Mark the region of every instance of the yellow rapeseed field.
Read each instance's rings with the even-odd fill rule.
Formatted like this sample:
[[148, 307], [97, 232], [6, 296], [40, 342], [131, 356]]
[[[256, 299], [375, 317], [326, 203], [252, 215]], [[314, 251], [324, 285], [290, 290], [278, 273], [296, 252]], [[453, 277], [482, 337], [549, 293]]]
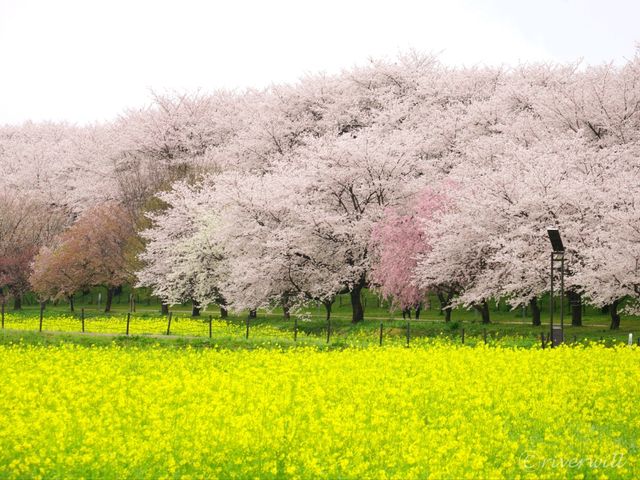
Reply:
[[605, 348], [597, 345], [540, 350], [486, 346], [469, 347], [436, 341], [417, 347], [388, 346], [322, 351], [311, 347], [240, 350], [116, 347], [43, 346], [15, 345], [0, 347], [0, 478], [399, 478], [634, 478], [640, 474], [640, 386], [640, 350], [636, 347]]

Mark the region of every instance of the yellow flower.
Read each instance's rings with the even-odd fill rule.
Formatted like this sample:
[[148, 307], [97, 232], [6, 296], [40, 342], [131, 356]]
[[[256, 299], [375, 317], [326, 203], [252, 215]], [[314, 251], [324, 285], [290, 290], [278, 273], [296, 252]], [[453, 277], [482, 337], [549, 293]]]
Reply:
[[288, 349], [258, 348], [251, 350], [145, 347], [44, 347], [21, 344], [0, 347], [2, 382], [0, 389], [0, 478], [252, 478], [278, 477], [301, 478], [624, 478], [640, 470], [637, 440], [640, 436], [640, 421], [633, 415], [640, 401], [640, 391], [632, 380], [640, 371], [640, 348], [607, 348], [597, 343], [582, 348], [528, 349], [492, 345], [475, 348], [432, 339], [408, 349], [401, 345], [358, 347], [327, 351], [311, 346]]

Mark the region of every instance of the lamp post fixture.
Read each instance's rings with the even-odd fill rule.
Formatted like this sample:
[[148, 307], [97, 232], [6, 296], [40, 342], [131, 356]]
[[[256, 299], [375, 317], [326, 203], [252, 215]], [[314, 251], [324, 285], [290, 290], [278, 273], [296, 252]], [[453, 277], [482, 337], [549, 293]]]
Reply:
[[[550, 324], [551, 346], [557, 346], [564, 341], [564, 276], [564, 257], [565, 249], [558, 229], [554, 227], [546, 229], [552, 246], [550, 277]], [[560, 327], [555, 327], [553, 322], [554, 314], [554, 271], [556, 263], [560, 263]]]

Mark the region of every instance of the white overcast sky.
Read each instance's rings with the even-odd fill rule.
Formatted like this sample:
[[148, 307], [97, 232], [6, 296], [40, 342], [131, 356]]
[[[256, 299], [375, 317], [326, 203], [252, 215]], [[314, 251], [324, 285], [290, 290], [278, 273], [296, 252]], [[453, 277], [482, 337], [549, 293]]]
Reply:
[[632, 57], [640, 39], [640, 0], [477, 0], [369, 1], [299, 0], [284, 1], [126, 0], [0, 0], [0, 124], [52, 120], [81, 124], [112, 119], [126, 108], [149, 104], [150, 88], [159, 91], [228, 88], [263, 87], [273, 83], [290, 82], [309, 72], [337, 72], [343, 68], [365, 63], [369, 57], [392, 57], [411, 48], [440, 54], [441, 61], [450, 64], [508, 64], [537, 61], [572, 61], [582, 58], [587, 65], [612, 61], [619, 64]]

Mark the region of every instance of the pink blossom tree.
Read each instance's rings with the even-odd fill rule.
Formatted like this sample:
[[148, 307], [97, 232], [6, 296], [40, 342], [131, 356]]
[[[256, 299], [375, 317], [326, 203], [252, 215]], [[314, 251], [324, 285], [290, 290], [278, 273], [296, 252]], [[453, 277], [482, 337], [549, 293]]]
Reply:
[[43, 247], [35, 260], [30, 281], [35, 290], [43, 299], [50, 298], [71, 297], [80, 288], [101, 286], [107, 289], [107, 298], [104, 311], [109, 313], [114, 293], [116, 288], [132, 281], [133, 273], [136, 268], [135, 255], [140, 247], [132, 221], [127, 221], [126, 210], [117, 204], [110, 202], [86, 210], [71, 227], [61, 234], [54, 248]]
[[55, 237], [66, 227], [68, 219], [67, 212], [34, 200], [28, 195], [9, 190], [4, 193], [0, 193], [0, 292], [5, 302], [5, 293], [13, 297], [15, 310], [21, 308], [23, 295], [29, 291], [29, 279], [31, 264], [35, 255], [40, 247], [51, 243]]
[[[407, 207], [386, 209], [383, 219], [375, 225], [372, 232], [371, 247], [374, 260], [371, 270], [371, 277], [372, 285], [376, 287], [382, 295], [392, 301], [392, 305], [403, 310], [418, 307], [425, 301], [428, 291], [423, 287], [418, 286], [413, 280], [414, 271], [419, 257], [427, 252], [430, 248], [427, 233], [422, 227], [423, 221], [430, 218], [443, 207], [443, 200], [441, 196], [430, 191], [425, 191]], [[444, 294], [438, 289], [439, 295]], [[451, 310], [447, 309], [448, 316]]]

